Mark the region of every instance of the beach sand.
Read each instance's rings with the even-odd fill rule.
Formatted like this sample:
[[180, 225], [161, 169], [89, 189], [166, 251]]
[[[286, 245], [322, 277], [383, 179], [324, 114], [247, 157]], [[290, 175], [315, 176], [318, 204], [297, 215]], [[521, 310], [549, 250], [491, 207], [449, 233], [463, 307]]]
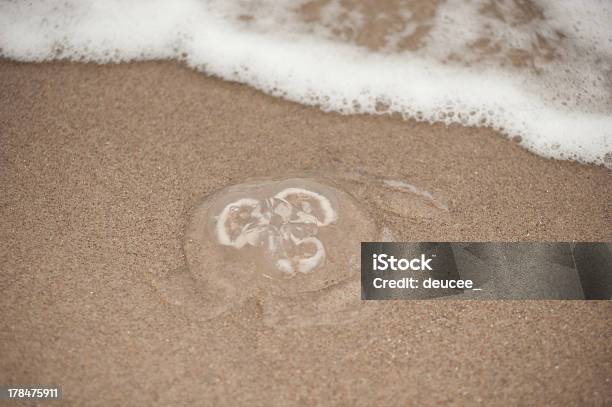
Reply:
[[470, 241], [611, 240], [612, 173], [604, 168], [550, 160], [534, 155], [491, 130], [419, 123], [388, 116], [341, 116], [273, 98], [245, 86], [211, 78], [169, 61], [100, 66], [68, 63], [24, 64], [4, 61], [0, 63], [0, 289], [0, 384], [62, 385], [65, 405], [282, 405], [298, 402], [304, 405], [430, 405], [446, 403], [460, 405], [608, 405], [612, 403], [612, 302], [536, 301], [517, 302], [413, 301], [376, 303], [376, 312], [345, 324], [278, 328], [263, 323], [261, 300], [256, 297], [207, 322], [193, 318], [191, 308], [168, 302], [156, 287], [167, 276], [185, 268], [182, 238], [193, 209], [212, 191], [253, 177], [315, 171], [324, 172], [353, 169], [407, 181], [445, 198], [450, 216], [406, 221], [381, 213], [399, 232], [396, 240]]

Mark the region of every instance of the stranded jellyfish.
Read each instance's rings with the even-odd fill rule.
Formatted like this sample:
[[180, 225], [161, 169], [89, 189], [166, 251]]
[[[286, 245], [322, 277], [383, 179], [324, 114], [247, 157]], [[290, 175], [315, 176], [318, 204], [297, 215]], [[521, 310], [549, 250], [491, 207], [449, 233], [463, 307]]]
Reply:
[[197, 319], [210, 319], [239, 306], [254, 297], [261, 306], [263, 322], [274, 327], [334, 323], [362, 317], [376, 305], [365, 305], [360, 299], [360, 242], [393, 239], [394, 232], [380, 219], [381, 212], [404, 217], [410, 222], [416, 217], [435, 217], [446, 211], [431, 195], [406, 183], [389, 184], [388, 180], [363, 174], [336, 173], [333, 178], [328, 176], [255, 180], [225, 187], [209, 195], [195, 209], [186, 230], [184, 246], [188, 269], [156, 284], [167, 301], [184, 307], [186, 311]]
[[257, 297], [263, 301], [267, 322], [288, 316], [284, 314], [289, 311], [292, 317], [305, 318], [326, 313], [346, 306], [346, 301], [360, 302], [360, 242], [375, 240], [377, 236], [377, 225], [353, 197], [334, 186], [332, 181], [309, 178], [292, 178], [281, 180], [259, 180], [226, 187], [210, 195], [196, 209], [186, 232], [185, 251], [189, 268], [194, 281], [204, 286], [208, 296], [218, 301], [236, 304], [249, 297]]

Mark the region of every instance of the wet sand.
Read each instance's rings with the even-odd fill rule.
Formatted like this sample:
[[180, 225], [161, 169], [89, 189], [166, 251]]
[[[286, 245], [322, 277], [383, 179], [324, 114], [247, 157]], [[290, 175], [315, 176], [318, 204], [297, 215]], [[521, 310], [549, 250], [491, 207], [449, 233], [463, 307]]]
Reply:
[[388, 302], [377, 304], [375, 312], [346, 324], [297, 327], [275, 327], [264, 324], [261, 298], [254, 297], [207, 323], [193, 317], [192, 308], [171, 303], [155, 288], [167, 275], [182, 271], [186, 263], [181, 242], [192, 211], [210, 191], [254, 177], [313, 171], [329, 172], [353, 169], [407, 181], [445, 198], [451, 216], [407, 221], [387, 212], [378, 215], [399, 230], [396, 240], [499, 241], [577, 240], [600, 241], [612, 239], [612, 173], [602, 168], [548, 160], [535, 156], [490, 130], [418, 123], [393, 117], [340, 116], [272, 98], [247, 87], [210, 78], [173, 63], [157, 62], [104, 66], [58, 63], [37, 65], [0, 62], [0, 272], [0, 358], [0, 383], [62, 385], [65, 405], [282, 405], [286, 404], [395, 405], [473, 404], [604, 405], [612, 403], [612, 306], [610, 302], [555, 301], [507, 302]]

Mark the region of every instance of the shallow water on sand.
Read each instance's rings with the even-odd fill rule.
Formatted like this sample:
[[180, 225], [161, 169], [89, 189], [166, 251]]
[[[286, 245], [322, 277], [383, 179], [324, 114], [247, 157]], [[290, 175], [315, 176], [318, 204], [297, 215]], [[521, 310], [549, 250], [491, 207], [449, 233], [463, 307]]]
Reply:
[[447, 1], [285, 0], [232, 1], [226, 0], [132, 1], [107, 0], [102, 7], [97, 1], [42, 2], [0, 2], [0, 55], [21, 61], [70, 60], [103, 63], [137, 60], [176, 59], [198, 70], [228, 80], [246, 83], [271, 95], [341, 113], [397, 114], [422, 121], [491, 127], [516, 140], [527, 149], [544, 156], [612, 166], [612, 103], [610, 66], [612, 62], [611, 7], [609, 2], [562, 0]]

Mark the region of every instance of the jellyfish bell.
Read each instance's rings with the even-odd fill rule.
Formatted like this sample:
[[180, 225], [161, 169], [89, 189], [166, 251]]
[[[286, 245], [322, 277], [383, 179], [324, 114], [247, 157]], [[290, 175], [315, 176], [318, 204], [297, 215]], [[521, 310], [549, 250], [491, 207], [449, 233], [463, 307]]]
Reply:
[[350, 195], [331, 185], [332, 181], [309, 178], [291, 178], [282, 180], [260, 180], [231, 186], [218, 191], [207, 198], [195, 211], [186, 233], [185, 250], [189, 266], [195, 276], [213, 286], [230, 286], [244, 294], [259, 292], [282, 296], [289, 296], [319, 290], [347, 280], [359, 278], [360, 241], [375, 239], [376, 226], [369, 216]]
[[[185, 230], [184, 247], [186, 267], [155, 282], [155, 286], [166, 301], [181, 307], [192, 319], [206, 321], [241, 308], [250, 299], [255, 299], [264, 324], [274, 328], [343, 323], [371, 315], [379, 305], [361, 301], [360, 260], [361, 242], [394, 240], [397, 233], [394, 225], [401, 224], [407, 231], [418, 218], [449, 219], [449, 211], [434, 195], [402, 180], [396, 181], [373, 174], [336, 171], [297, 177], [259, 179], [225, 187], [209, 195], [195, 208]], [[393, 224], [386, 221], [392, 216]]]

